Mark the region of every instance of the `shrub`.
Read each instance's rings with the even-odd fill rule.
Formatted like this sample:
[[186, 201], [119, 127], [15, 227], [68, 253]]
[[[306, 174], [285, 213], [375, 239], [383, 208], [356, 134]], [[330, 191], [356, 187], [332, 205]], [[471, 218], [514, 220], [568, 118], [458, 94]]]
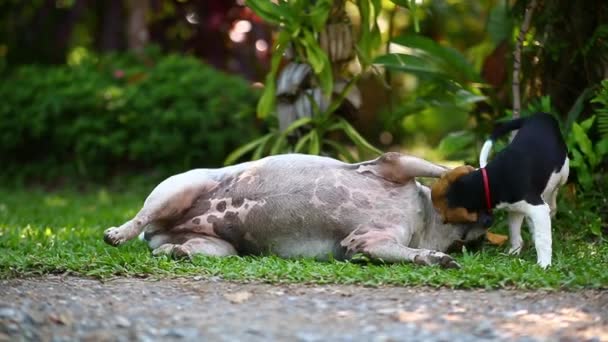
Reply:
[[128, 54], [115, 54], [96, 57], [83, 57], [70, 65], [50, 66], [23, 66], [12, 71], [0, 85], [0, 161], [2, 175], [53, 178], [62, 175], [75, 175], [98, 179], [113, 174], [153, 169], [166, 173], [197, 167], [219, 166], [228, 153], [241, 144], [255, 137], [255, 107], [257, 96], [244, 80], [221, 73], [191, 57], [174, 55], [160, 56], [150, 53], [141, 58]]

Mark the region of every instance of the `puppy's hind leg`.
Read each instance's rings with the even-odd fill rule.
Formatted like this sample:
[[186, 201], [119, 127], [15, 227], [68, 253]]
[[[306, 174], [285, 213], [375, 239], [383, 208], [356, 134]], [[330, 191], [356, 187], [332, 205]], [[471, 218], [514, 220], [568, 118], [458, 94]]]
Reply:
[[551, 226], [550, 209], [548, 204], [545, 203], [537, 205], [528, 204], [525, 209], [526, 215], [530, 220], [535, 247], [537, 254], [537, 262], [541, 267], [545, 268], [551, 265], [552, 253], [552, 235]]
[[508, 252], [510, 254], [516, 255], [520, 253], [523, 245], [523, 241], [521, 235], [521, 226], [524, 218], [524, 214], [514, 211], [510, 211], [508, 214], [509, 236], [511, 246]]

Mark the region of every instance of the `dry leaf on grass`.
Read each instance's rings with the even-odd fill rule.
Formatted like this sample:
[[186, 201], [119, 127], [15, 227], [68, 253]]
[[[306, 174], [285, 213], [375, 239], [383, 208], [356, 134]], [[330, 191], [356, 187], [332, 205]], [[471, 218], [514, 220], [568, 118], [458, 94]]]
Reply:
[[504, 244], [508, 239], [508, 236], [504, 235], [487, 232], [486, 235], [487, 240], [492, 244], [495, 245], [500, 246]]

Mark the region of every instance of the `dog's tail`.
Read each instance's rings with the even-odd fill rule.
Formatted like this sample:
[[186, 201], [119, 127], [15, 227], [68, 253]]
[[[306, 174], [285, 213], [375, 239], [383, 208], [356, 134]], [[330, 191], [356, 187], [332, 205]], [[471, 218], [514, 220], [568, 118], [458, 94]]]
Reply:
[[489, 139], [485, 141], [480, 153], [479, 159], [479, 163], [480, 167], [485, 167], [487, 164], [488, 157], [491, 151], [494, 141], [508, 133], [521, 127], [525, 121], [525, 118], [518, 118], [500, 124], [495, 127]]

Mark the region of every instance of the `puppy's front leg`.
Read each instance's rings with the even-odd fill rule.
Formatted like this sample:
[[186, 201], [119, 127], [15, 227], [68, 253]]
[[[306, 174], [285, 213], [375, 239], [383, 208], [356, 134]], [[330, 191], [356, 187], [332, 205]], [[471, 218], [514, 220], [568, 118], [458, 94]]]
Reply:
[[526, 215], [529, 219], [531, 224], [532, 232], [534, 239], [535, 247], [537, 254], [537, 262], [541, 267], [546, 268], [551, 265], [552, 253], [552, 239], [551, 222], [549, 205], [544, 203], [539, 205], [534, 205], [528, 204], [526, 210]]

